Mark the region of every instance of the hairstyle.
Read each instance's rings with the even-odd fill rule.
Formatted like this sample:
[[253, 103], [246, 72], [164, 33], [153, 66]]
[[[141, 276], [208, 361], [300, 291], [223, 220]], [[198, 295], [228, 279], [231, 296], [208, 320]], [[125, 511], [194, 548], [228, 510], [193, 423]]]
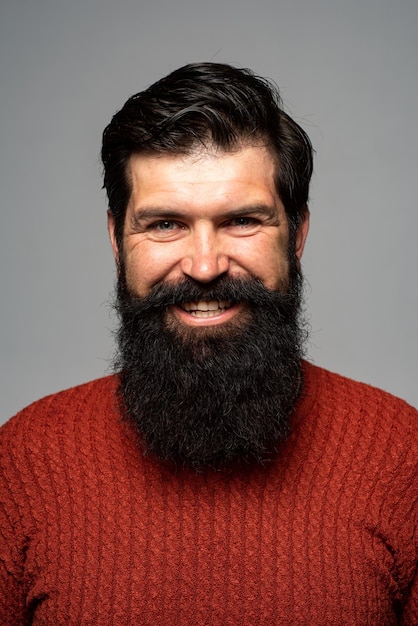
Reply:
[[275, 187], [285, 208], [293, 233], [307, 209], [309, 185], [313, 167], [312, 147], [309, 138], [300, 126], [285, 113], [277, 87], [266, 79], [258, 77], [250, 70], [217, 63], [200, 63], [187, 65], [171, 73], [141, 92], [129, 98], [120, 111], [115, 114], [103, 133], [102, 158], [104, 169], [104, 186], [107, 192], [110, 210], [115, 218], [116, 239], [121, 250], [125, 214], [131, 193], [131, 183], [128, 172], [128, 163], [132, 154], [190, 154], [199, 147], [213, 147], [226, 151], [234, 151], [245, 145], [267, 145], [277, 162]]

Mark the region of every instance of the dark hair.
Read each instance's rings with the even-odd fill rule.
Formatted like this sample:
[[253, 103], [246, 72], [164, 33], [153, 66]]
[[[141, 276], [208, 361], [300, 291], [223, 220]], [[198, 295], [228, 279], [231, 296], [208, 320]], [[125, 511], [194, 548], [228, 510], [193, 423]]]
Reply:
[[277, 161], [276, 188], [285, 208], [291, 226], [294, 231], [307, 209], [309, 186], [313, 166], [312, 147], [309, 138], [299, 125], [285, 113], [277, 87], [267, 80], [256, 76], [251, 70], [235, 68], [229, 65], [214, 63], [188, 64], [171, 73], [145, 90], [129, 98], [121, 110], [115, 114], [103, 133], [102, 158], [104, 169], [104, 186], [108, 192], [109, 208], [115, 219], [117, 243], [121, 246], [126, 208], [131, 194], [131, 182], [127, 173], [128, 162], [132, 154], [189, 154], [199, 146], [214, 147], [227, 151], [237, 150], [244, 145], [267, 145]]

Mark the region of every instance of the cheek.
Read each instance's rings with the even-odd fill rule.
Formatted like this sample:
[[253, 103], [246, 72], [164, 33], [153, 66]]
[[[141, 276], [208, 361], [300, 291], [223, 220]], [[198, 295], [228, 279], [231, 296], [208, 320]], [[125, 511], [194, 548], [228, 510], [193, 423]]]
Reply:
[[241, 250], [240, 257], [247, 271], [261, 280], [266, 287], [276, 290], [283, 287], [287, 280], [289, 268], [287, 246], [287, 237], [273, 238], [269, 238], [245, 249]]
[[275, 260], [269, 267], [265, 266], [263, 274], [260, 278], [265, 286], [268, 288], [276, 291], [281, 290], [287, 286], [289, 274], [289, 265], [287, 259], [277, 259], [277, 256]]
[[173, 257], [165, 246], [150, 249], [144, 246], [139, 247], [126, 254], [124, 259], [127, 285], [139, 295], [146, 295], [155, 284], [166, 278], [173, 268]]

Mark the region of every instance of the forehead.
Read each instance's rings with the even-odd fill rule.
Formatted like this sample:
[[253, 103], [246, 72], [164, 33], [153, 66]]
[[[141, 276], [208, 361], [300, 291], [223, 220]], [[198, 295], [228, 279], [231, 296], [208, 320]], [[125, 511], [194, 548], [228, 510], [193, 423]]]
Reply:
[[187, 155], [133, 155], [130, 160], [129, 171], [132, 187], [131, 201], [135, 203], [168, 204], [179, 202], [202, 203], [206, 201], [213, 203], [218, 201], [241, 203], [247, 201], [272, 204], [277, 202], [275, 183], [276, 166], [270, 151], [264, 146], [250, 146], [231, 152], [202, 149]]

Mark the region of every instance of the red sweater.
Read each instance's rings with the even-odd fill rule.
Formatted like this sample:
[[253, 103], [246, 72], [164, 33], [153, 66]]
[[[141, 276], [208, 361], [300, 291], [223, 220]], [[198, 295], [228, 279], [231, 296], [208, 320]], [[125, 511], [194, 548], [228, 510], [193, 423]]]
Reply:
[[287, 625], [382, 626], [392, 624], [418, 625], [417, 550], [417, 413], [407, 404], [385, 393], [306, 364], [304, 395], [298, 405], [290, 438], [283, 444], [276, 460], [260, 467], [214, 472], [173, 471], [139, 453], [138, 442], [131, 426], [120, 419], [115, 397], [115, 378], [109, 377], [43, 399], [21, 412], [1, 429], [0, 484], [0, 625], [29, 624], [55, 626], [195, 626]]

